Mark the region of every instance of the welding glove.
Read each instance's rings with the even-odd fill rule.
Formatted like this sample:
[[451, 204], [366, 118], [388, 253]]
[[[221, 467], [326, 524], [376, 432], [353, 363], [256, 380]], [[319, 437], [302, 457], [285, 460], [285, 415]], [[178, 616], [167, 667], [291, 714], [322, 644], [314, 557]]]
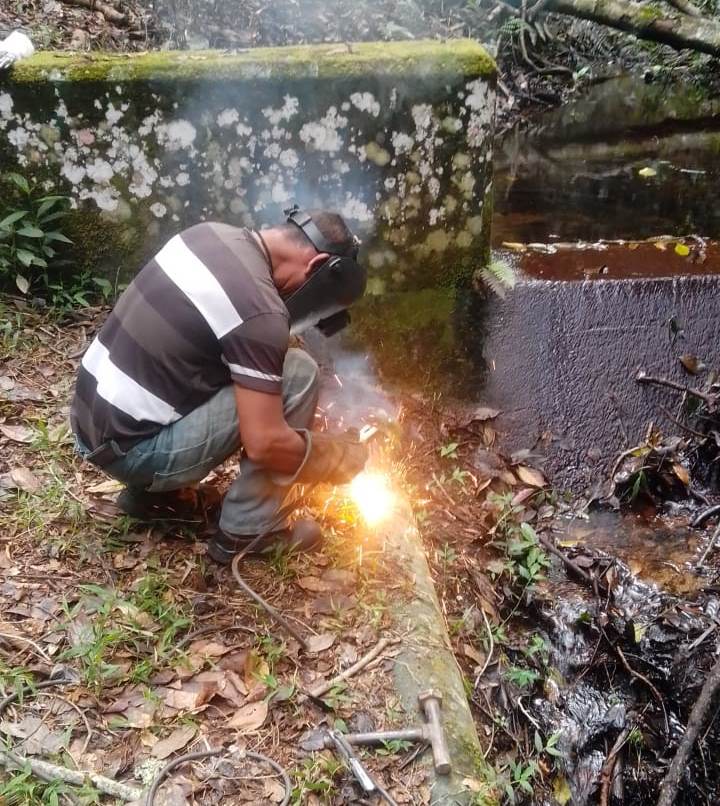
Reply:
[[4, 39], [0, 41], [0, 70], [8, 68], [17, 60], [34, 54], [34, 47], [30, 39], [24, 34], [18, 31], [14, 31]]
[[368, 458], [368, 449], [366, 445], [350, 439], [316, 432], [302, 431], [307, 447], [305, 460], [295, 479], [299, 483], [327, 483], [338, 485], [350, 482], [363, 468]]

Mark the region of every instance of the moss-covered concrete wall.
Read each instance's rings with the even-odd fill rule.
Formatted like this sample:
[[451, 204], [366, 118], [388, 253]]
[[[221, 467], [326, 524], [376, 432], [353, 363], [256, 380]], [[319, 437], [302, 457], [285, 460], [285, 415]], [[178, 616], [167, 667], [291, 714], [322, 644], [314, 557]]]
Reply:
[[18, 169], [70, 194], [78, 208], [72, 224], [82, 269], [132, 273], [169, 235], [204, 218], [255, 226], [275, 222], [290, 203], [339, 209], [364, 239], [364, 258], [372, 270], [371, 293], [443, 285], [483, 263], [487, 256], [493, 131], [495, 66], [481, 46], [467, 39], [446, 42], [379, 43], [259, 49], [230, 56], [213, 52], [170, 52], [136, 55], [39, 54], [16, 65], [0, 82], [0, 170]]

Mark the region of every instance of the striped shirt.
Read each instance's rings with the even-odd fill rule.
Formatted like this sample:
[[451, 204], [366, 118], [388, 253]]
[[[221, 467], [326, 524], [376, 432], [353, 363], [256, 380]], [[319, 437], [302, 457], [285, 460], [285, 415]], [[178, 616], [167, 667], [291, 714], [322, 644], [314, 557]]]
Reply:
[[123, 451], [191, 412], [232, 381], [248, 389], [273, 394], [281, 393], [282, 370], [289, 339], [289, 315], [273, 282], [268, 259], [250, 231], [216, 223], [204, 223], [192, 227], [173, 237], [130, 283], [82, 359], [71, 409], [72, 429], [90, 451], [113, 439]]

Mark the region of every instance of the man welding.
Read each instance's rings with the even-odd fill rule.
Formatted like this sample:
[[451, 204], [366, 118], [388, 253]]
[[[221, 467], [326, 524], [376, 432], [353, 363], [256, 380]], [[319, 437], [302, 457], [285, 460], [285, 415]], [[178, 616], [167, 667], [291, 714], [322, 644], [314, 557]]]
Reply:
[[71, 422], [79, 455], [127, 485], [117, 500], [122, 510], [138, 519], [167, 516], [182, 490], [198, 482], [239, 448], [243, 451], [238, 475], [224, 497], [219, 525], [208, 546], [210, 557], [224, 564], [261, 534], [253, 550], [262, 552], [279, 545], [305, 550], [315, 547], [322, 537], [319, 524], [306, 518], [289, 527], [286, 519], [297, 484], [346, 483], [359, 473], [367, 459], [367, 447], [354, 440], [318, 433], [312, 430], [318, 395], [318, 366], [305, 351], [288, 347], [290, 335], [316, 325], [329, 336], [348, 321], [347, 308], [364, 294], [367, 273], [357, 261], [358, 243], [339, 214], [322, 211], [303, 212], [294, 206], [283, 224], [259, 232], [218, 223], [200, 223], [173, 237], [130, 283], [82, 359], [71, 409]]

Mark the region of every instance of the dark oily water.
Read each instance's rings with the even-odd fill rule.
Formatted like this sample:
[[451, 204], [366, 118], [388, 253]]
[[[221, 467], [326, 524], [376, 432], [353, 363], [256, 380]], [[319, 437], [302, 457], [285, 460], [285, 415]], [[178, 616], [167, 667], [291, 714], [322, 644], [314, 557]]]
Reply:
[[649, 517], [634, 513], [620, 514], [609, 511], [592, 512], [588, 520], [576, 520], [558, 523], [554, 531], [556, 542], [560, 548], [580, 550], [584, 547], [591, 551], [604, 553], [609, 557], [619, 557], [627, 566], [629, 571], [645, 583], [678, 595], [690, 595], [705, 587], [707, 579], [695, 570], [695, 564], [701, 555], [706, 538], [703, 532], [689, 527], [687, 518]]
[[644, 83], [639, 77], [609, 81], [592, 89], [583, 100], [549, 114], [527, 131], [510, 131], [497, 145], [495, 163], [495, 213], [492, 236], [497, 247], [504, 241], [535, 242], [612, 239], [643, 239], [657, 235], [683, 236], [692, 233], [720, 239], [720, 207], [717, 203], [717, 185], [720, 172], [720, 102], [686, 86], [676, 88]]

